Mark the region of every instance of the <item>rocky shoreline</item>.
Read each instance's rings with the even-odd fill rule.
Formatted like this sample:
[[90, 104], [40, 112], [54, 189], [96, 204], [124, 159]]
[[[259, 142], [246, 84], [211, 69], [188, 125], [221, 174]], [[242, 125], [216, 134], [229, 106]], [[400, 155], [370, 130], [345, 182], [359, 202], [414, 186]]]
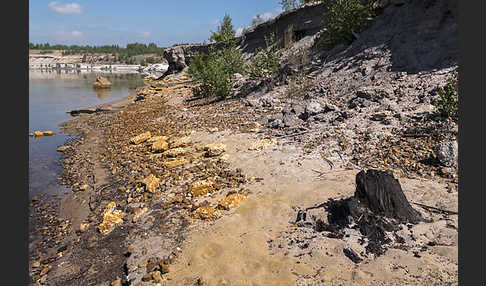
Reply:
[[[62, 125], [66, 133], [79, 135], [64, 149], [64, 165], [63, 183], [73, 187], [73, 194], [64, 199], [58, 206], [52, 205], [47, 213], [42, 213], [44, 206], [33, 205], [52, 222], [53, 229], [44, 233], [48, 242], [37, 249], [49, 249], [43, 256], [31, 255], [31, 272], [32, 285], [157, 285], [198, 285], [206, 280], [211, 285], [220, 284], [204, 276], [186, 274], [174, 277], [171, 268], [179, 269], [180, 256], [185, 254], [185, 245], [196, 233], [210, 229], [219, 223], [234, 216], [238, 199], [259, 200], [263, 194], [259, 189], [274, 186], [283, 190], [282, 182], [272, 182], [274, 177], [284, 179], [289, 169], [300, 177], [314, 180], [319, 172], [332, 182], [335, 176], [356, 172], [357, 168], [337, 162], [327, 168], [319, 154], [306, 151], [301, 141], [308, 133], [300, 134], [289, 127], [285, 133], [276, 134], [274, 128], [264, 127], [260, 124], [262, 116], [271, 117], [273, 112], [257, 110], [238, 99], [212, 103], [202, 99], [193, 101], [187, 78], [178, 73], [161, 81], [152, 81], [132, 95], [122, 100], [99, 107], [109, 112], [85, 114]], [[445, 204], [447, 208], [457, 208], [457, 193], [453, 192], [444, 198], [447, 183], [433, 183], [434, 193], [428, 195], [435, 205]], [[246, 166], [240, 160], [255, 154], [254, 159], [278, 160], [277, 169], [265, 174], [251, 174], [262, 162], [254, 161], [245, 163], [253, 166], [245, 172], [237, 165]], [[122, 215], [122, 223], [114, 225], [107, 235], [100, 233], [106, 208], [111, 202]], [[283, 285], [293, 285], [297, 279], [304, 279], [307, 270], [301, 269], [298, 275], [284, 274]], [[154, 143], [161, 139], [168, 144], [161, 149], [176, 150], [171, 154], [155, 151]], [[298, 166], [307, 160], [319, 162], [302, 172]], [[153, 175], [159, 182], [149, 189], [150, 182], [143, 181]], [[296, 149], [285, 156], [277, 153], [290, 146]], [[133, 138], [149, 131], [151, 135], [138, 142]], [[235, 204], [226, 205], [221, 201], [233, 199], [238, 194]], [[295, 215], [289, 205], [286, 217]], [[306, 202], [293, 199], [293, 206]], [[216, 145], [214, 153], [210, 153], [211, 144]], [[269, 248], [276, 247], [273, 238]], [[452, 224], [457, 227], [457, 215]], [[300, 183], [304, 188], [311, 183]]]

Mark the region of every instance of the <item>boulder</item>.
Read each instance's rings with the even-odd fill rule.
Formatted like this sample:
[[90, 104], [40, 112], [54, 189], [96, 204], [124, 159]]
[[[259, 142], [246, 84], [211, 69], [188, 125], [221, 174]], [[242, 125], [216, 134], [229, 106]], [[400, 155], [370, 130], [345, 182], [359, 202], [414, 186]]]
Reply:
[[214, 190], [213, 182], [209, 180], [199, 180], [201, 181], [197, 181], [191, 186], [190, 193], [193, 197], [196, 197], [204, 195]]
[[364, 87], [360, 87], [356, 92], [356, 96], [358, 97], [377, 102], [381, 101], [384, 98], [391, 98], [394, 94], [394, 93], [393, 89], [389, 87], [375, 86], [368, 86]]
[[325, 109], [319, 102], [313, 101], [312, 101], [305, 106], [305, 111], [309, 116], [313, 116], [318, 114], [324, 111]]
[[178, 147], [180, 148], [176, 148], [168, 150], [163, 153], [166, 157], [177, 157], [186, 153], [186, 149], [182, 148]]
[[230, 194], [224, 199], [219, 201], [218, 204], [218, 208], [224, 209], [225, 210], [229, 210], [238, 206], [238, 202], [247, 198], [247, 196], [241, 194], [233, 193], [234, 194]]
[[137, 145], [141, 143], [146, 141], [151, 138], [151, 134], [150, 131], [146, 131], [148, 132], [142, 133], [140, 134], [132, 138], [131, 138], [130, 142]]
[[218, 210], [212, 207], [199, 207], [192, 213], [192, 217], [196, 219], [215, 219], [221, 216], [221, 211]]
[[435, 149], [436, 149], [436, 156], [439, 161], [441, 165], [448, 167], [455, 166], [457, 165], [458, 155], [458, 144], [456, 140], [452, 141], [449, 141], [443, 142], [437, 145]]
[[104, 211], [103, 212], [103, 222], [98, 226], [98, 230], [99, 230], [101, 234], [106, 235], [110, 233], [114, 228], [116, 225], [123, 222], [122, 218], [124, 214], [121, 210], [116, 210], [116, 203], [114, 202], [110, 202], [106, 207]]
[[168, 150], [169, 146], [167, 142], [164, 140], [159, 140], [152, 143], [152, 145], [151, 150], [152, 148], [152, 152], [162, 152]]
[[151, 174], [140, 182], [144, 185], [145, 185], [146, 190], [152, 193], [154, 193], [157, 188], [160, 184], [160, 179], [155, 176], [156, 175]]
[[59, 152], [64, 152], [72, 148], [71, 146], [63, 146], [65, 145], [58, 147], [57, 150]]
[[105, 77], [99, 76], [98, 76], [93, 84], [93, 87], [96, 88], [110, 88], [112, 84]]

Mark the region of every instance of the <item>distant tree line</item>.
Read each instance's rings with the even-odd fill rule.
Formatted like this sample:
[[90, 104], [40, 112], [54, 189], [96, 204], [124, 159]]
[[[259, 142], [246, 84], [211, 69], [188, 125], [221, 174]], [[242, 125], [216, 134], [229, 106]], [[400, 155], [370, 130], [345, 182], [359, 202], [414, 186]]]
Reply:
[[80, 54], [90, 54], [103, 53], [116, 54], [123, 57], [129, 57], [137, 55], [148, 54], [156, 54], [159, 56], [163, 56], [164, 47], [157, 47], [156, 43], [151, 43], [147, 45], [142, 43], [133, 43], [127, 44], [125, 48], [121, 47], [118, 45], [89, 46], [90, 45], [59, 45], [61, 44], [53, 45], [48, 44], [50, 43], [45, 43], [37, 44], [29, 43], [29, 49], [44, 50], [50, 50], [48, 51], [57, 50], [63, 50], [63, 55]]

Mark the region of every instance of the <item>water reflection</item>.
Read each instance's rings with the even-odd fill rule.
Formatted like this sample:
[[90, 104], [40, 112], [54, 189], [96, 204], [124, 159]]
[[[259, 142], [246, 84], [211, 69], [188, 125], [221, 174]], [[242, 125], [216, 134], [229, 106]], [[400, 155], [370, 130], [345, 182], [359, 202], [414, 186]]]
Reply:
[[93, 90], [97, 93], [97, 97], [100, 99], [104, 99], [108, 97], [110, 95], [111, 89], [107, 88], [99, 89], [101, 88], [93, 88]]

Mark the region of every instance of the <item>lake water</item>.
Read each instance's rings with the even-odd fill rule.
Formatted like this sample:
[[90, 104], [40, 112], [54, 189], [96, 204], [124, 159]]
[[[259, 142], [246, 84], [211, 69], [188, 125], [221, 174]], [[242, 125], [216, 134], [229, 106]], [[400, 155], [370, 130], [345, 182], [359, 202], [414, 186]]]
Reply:
[[[63, 172], [60, 163], [61, 153], [56, 151], [59, 146], [63, 145], [70, 137], [63, 134], [58, 124], [74, 118], [67, 111], [85, 108], [101, 104], [125, 97], [134, 92], [136, 88], [143, 85], [143, 75], [138, 73], [126, 74], [104, 73], [82, 73], [59, 71], [43, 72], [30, 70], [29, 75], [29, 132], [50, 130], [54, 132], [54, 136], [29, 137], [29, 198], [35, 195], [44, 194], [48, 196], [57, 196], [69, 190], [59, 184], [59, 178]], [[98, 91], [93, 89], [92, 85], [98, 75], [106, 77], [112, 84], [111, 89]]]

